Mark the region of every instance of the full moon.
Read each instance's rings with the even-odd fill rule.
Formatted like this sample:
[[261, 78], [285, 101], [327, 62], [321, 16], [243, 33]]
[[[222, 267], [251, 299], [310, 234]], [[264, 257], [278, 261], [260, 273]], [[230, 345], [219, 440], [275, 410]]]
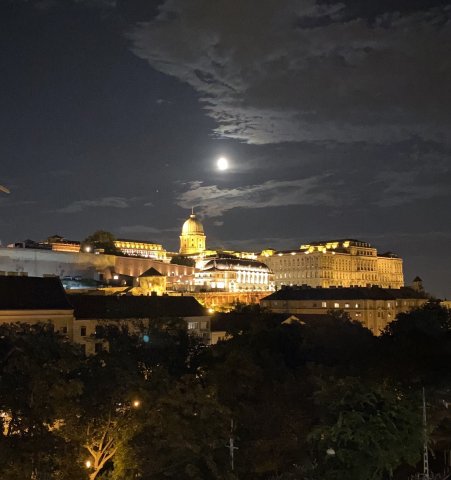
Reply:
[[227, 170], [229, 167], [229, 162], [227, 158], [225, 157], [220, 157], [217, 161], [217, 166], [218, 170], [223, 171]]

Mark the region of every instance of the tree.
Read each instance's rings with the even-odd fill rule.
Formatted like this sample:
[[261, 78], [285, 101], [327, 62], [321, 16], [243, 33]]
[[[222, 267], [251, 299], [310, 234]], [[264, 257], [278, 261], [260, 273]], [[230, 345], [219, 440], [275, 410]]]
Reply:
[[203, 386], [195, 376], [191, 375], [182, 378], [155, 401], [150, 409], [142, 409], [139, 426], [116, 458], [113, 478], [119, 480], [136, 477], [155, 480], [170, 478], [185, 479], [205, 478], [222, 480], [235, 478], [229, 470], [228, 453], [225, 447], [229, 432], [230, 412], [218, 402], [214, 389]]
[[269, 316], [259, 325], [257, 314], [249, 324], [248, 330], [235, 335], [231, 340], [217, 345], [209, 352], [210, 358], [205, 360], [205, 364], [210, 366], [207, 370], [206, 381], [218, 388], [219, 400], [231, 410], [235, 422], [239, 448], [236, 458], [237, 475], [241, 478], [264, 479], [288, 470], [306, 459], [306, 435], [310, 428], [308, 378], [304, 373], [305, 361], [302, 349], [302, 326], [298, 324], [282, 325], [267, 312], [263, 312], [264, 317]]
[[194, 259], [181, 255], [176, 255], [171, 258], [171, 264], [184, 265], [182, 266], [194, 267], [196, 263]]
[[116, 239], [114, 235], [107, 231], [102, 230], [98, 230], [91, 235], [86, 238], [82, 243], [82, 248], [88, 247], [88, 246], [94, 249], [103, 249], [106, 254], [118, 255], [122, 253], [117, 249], [114, 243]]
[[235, 336], [261, 330], [274, 328], [281, 324], [282, 321], [286, 319], [286, 315], [280, 314], [275, 314], [268, 309], [260, 307], [258, 304], [247, 304], [237, 303], [232, 311], [226, 313], [222, 312], [215, 314], [213, 321], [217, 329], [224, 329], [228, 335]]
[[451, 310], [441, 306], [439, 301], [434, 300], [430, 300], [422, 306], [408, 312], [399, 313], [394, 321], [390, 322], [384, 330], [383, 335], [387, 337], [402, 337], [409, 339], [413, 336], [421, 336], [425, 335], [429, 337], [440, 337], [445, 333], [451, 331]]
[[[59, 335], [54, 333], [52, 324], [36, 325], [16, 324], [12, 325], [0, 325], [0, 409], [2, 421], [3, 433], [0, 437], [0, 477], [5, 480], [20, 480], [34, 476], [38, 479], [51, 475], [55, 478], [69, 478], [68, 464], [73, 474], [78, 468], [71, 460], [77, 455], [70, 455], [77, 450], [74, 445], [66, 442], [61, 432], [67, 414], [74, 406], [82, 387], [74, 372], [81, 359], [79, 350]], [[67, 459], [62, 453], [67, 453]]]
[[380, 368], [386, 370], [392, 368], [392, 374], [405, 384], [414, 385], [419, 389], [431, 385], [440, 388], [450, 387], [451, 379], [451, 373], [448, 366], [451, 361], [451, 311], [442, 307], [436, 302], [428, 302], [420, 308], [404, 313], [400, 313], [394, 321], [387, 325], [380, 339], [380, 350], [382, 351]]
[[132, 327], [117, 325], [104, 325], [102, 336], [108, 341], [109, 349], [87, 359], [81, 366], [79, 376], [85, 388], [78, 400], [77, 408], [73, 410], [65, 425], [64, 432], [68, 441], [79, 445], [84, 449], [83, 456], [84, 461], [89, 463], [89, 480], [95, 480], [108, 474], [118, 477], [117, 470], [121, 471], [120, 458], [128, 458], [127, 469], [131, 464], [131, 455], [127, 446], [142, 430], [142, 426], [152, 415], [156, 404], [180, 378], [190, 370], [189, 359], [191, 353], [192, 339], [187, 333], [185, 323], [178, 319], [160, 319], [150, 322], [149, 328], [138, 322]]
[[358, 377], [337, 378], [332, 375], [324, 375], [327, 370], [315, 376], [318, 388], [314, 395], [319, 417], [316, 425], [308, 436], [313, 448], [313, 457], [317, 466], [312, 470], [313, 478], [324, 480], [378, 480], [384, 478], [384, 474], [390, 474], [403, 462], [413, 465], [421, 458], [422, 432], [421, 411], [418, 407], [420, 395], [408, 396], [394, 385], [386, 384], [371, 384]]

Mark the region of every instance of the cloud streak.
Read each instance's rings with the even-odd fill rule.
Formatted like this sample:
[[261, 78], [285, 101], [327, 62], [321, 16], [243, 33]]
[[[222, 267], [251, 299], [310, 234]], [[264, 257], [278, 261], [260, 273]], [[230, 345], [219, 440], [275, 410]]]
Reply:
[[97, 199], [89, 200], [81, 200], [75, 201], [64, 207], [57, 210], [58, 213], [78, 213], [88, 209], [97, 208], [117, 208], [122, 209], [130, 207], [131, 200], [123, 197], [118, 197], [113, 196], [109, 197], [105, 197]]
[[196, 206], [203, 215], [210, 217], [218, 217], [230, 210], [237, 208], [251, 209], [297, 205], [323, 205], [336, 206], [337, 202], [330, 193], [324, 190], [321, 185], [326, 175], [293, 180], [270, 180], [258, 185], [251, 185], [233, 188], [221, 188], [216, 185], [206, 185], [198, 181], [190, 183], [188, 190], [179, 195], [177, 203], [183, 207], [190, 205]]
[[179, 231], [179, 228], [160, 229], [158, 228], [146, 225], [141, 225], [136, 225], [121, 226], [118, 230], [121, 234], [145, 234], [158, 235], [165, 232], [172, 232]]

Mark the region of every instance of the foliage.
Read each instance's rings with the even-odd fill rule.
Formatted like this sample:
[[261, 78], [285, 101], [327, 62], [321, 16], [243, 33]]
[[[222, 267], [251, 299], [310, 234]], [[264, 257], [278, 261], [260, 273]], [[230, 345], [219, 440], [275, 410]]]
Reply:
[[64, 467], [61, 456], [62, 451], [71, 451], [71, 445], [67, 445], [60, 433], [62, 422], [66, 412], [80, 393], [83, 386], [74, 374], [74, 370], [82, 360], [78, 350], [63, 338], [55, 334], [51, 325], [16, 325], [0, 325], [0, 410], [3, 422], [3, 434], [0, 438], [0, 478], [7, 480], [30, 478], [33, 472], [40, 475], [47, 474], [65, 478], [62, 471]]
[[396, 369], [392, 370], [392, 375], [397, 377], [399, 381], [406, 382], [419, 388], [431, 386], [445, 389], [450, 386], [451, 378], [451, 372], [449, 368], [451, 361], [451, 310], [442, 307], [436, 302], [432, 301], [419, 308], [406, 313], [399, 314], [395, 321], [391, 322], [384, 331], [381, 340], [380, 350], [382, 354], [381, 368], [386, 369], [396, 364]]
[[[0, 479], [17, 480], [34, 477], [38, 480], [156, 480], [168, 478], [186, 479], [319, 480], [378, 480], [392, 475], [395, 480], [405, 479], [405, 469], [422, 455], [421, 388], [426, 385], [431, 445], [438, 461], [451, 446], [451, 376], [450, 312], [433, 303], [399, 317], [377, 338], [342, 312], [334, 312], [321, 319], [284, 324], [285, 316], [275, 315], [259, 307], [238, 305], [234, 312], [217, 316], [231, 334], [231, 339], [206, 349], [188, 335], [184, 320], [160, 318], [147, 323], [106, 325], [96, 333], [107, 341], [110, 349], [87, 358], [48, 325], [0, 325]], [[235, 472], [231, 472], [227, 443], [231, 433], [236, 442]], [[234, 431], [229, 430], [233, 419]]]
[[411, 399], [394, 386], [380, 383], [372, 384], [360, 378], [352, 377], [336, 378], [332, 376], [316, 376], [315, 381], [319, 384], [315, 394], [315, 403], [319, 409], [317, 424], [310, 433], [309, 440], [313, 444], [317, 463], [315, 478], [327, 480], [340, 480], [344, 478], [351, 480], [375, 480], [383, 478], [384, 474], [391, 473], [402, 462], [414, 465], [421, 457], [422, 433], [421, 412], [418, 406], [420, 402], [419, 395]]
[[82, 243], [82, 249], [88, 246], [94, 249], [103, 249], [106, 254], [120, 255], [122, 253], [116, 247], [114, 243], [116, 239], [114, 235], [110, 232], [102, 230], [98, 230], [92, 234], [85, 239]]
[[224, 472], [224, 466], [227, 462], [225, 443], [227, 439], [230, 415], [226, 409], [218, 403], [214, 390], [203, 386], [194, 376], [186, 376], [181, 379], [154, 403], [152, 409], [141, 416], [139, 427], [115, 461], [114, 479], [132, 478], [136, 477], [155, 480], [167, 478], [189, 479], [194, 478], [222, 479], [235, 477]]
[[237, 303], [233, 311], [227, 313], [219, 312], [213, 317], [213, 322], [217, 330], [225, 330], [228, 335], [235, 336], [245, 333], [256, 332], [260, 330], [277, 327], [286, 316], [274, 314], [269, 310], [261, 307], [257, 304], [246, 305], [246, 304]]
[[438, 301], [432, 300], [420, 307], [409, 312], [398, 314], [396, 320], [388, 324], [384, 332], [384, 336], [397, 337], [409, 340], [413, 337], [427, 336], [436, 338], [441, 336], [445, 333], [451, 331], [451, 310], [441, 306]]
[[183, 255], [177, 255], [172, 257], [170, 263], [173, 264], [181, 265], [190, 267], [194, 267], [196, 263], [194, 259], [187, 257]]

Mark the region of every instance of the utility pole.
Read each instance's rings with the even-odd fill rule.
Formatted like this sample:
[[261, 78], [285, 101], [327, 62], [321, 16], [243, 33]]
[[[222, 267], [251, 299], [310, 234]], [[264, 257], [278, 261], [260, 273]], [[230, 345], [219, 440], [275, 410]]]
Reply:
[[239, 448], [235, 446], [234, 437], [234, 423], [232, 418], [231, 423], [231, 428], [230, 433], [229, 442], [226, 446], [229, 450], [231, 469], [233, 472], [234, 470], [234, 452]]
[[427, 421], [425, 391], [424, 386], [422, 390], [423, 414], [423, 438], [424, 442], [423, 447], [423, 480], [430, 480], [429, 471], [428, 445]]

